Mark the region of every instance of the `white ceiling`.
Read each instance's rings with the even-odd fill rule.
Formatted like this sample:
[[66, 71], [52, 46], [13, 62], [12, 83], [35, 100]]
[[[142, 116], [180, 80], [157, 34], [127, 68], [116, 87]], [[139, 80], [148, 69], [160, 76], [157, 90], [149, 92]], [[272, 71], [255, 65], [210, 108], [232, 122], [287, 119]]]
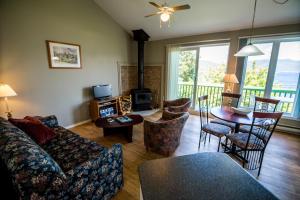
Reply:
[[[150, 35], [151, 40], [155, 40], [208, 33], [227, 31], [248, 28], [251, 26], [251, 21], [253, 10], [254, 0], [167, 0], [168, 5], [188, 4], [191, 6], [191, 10], [179, 11], [172, 16], [171, 27], [164, 25], [161, 29], [160, 26], [159, 16], [157, 16], [146, 18], [143, 16], [157, 11], [156, 8], [149, 4], [147, 0], [94, 0], [98, 5], [110, 15], [118, 23], [126, 30], [130, 33], [135, 29], [143, 29]], [[280, 5], [273, 2], [273, 0], [258, 0], [257, 5], [257, 9], [255, 23], [255, 27], [271, 26], [276, 25], [300, 23], [300, 0], [289, 0], [285, 5]], [[157, 3], [163, 3], [165, 0], [152, 0]], [[280, 1], [284, 0], [276, 0]]]

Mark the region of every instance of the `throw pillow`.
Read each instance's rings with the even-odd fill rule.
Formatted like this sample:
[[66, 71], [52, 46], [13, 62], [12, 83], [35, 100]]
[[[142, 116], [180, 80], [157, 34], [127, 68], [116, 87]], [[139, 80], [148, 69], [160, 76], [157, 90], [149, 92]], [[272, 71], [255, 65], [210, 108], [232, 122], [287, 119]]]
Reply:
[[41, 145], [46, 143], [52, 139], [56, 136], [55, 132], [41, 123], [42, 122], [37, 119], [32, 117], [26, 117], [23, 119], [9, 119], [10, 122], [19, 128], [31, 137], [37, 144]]

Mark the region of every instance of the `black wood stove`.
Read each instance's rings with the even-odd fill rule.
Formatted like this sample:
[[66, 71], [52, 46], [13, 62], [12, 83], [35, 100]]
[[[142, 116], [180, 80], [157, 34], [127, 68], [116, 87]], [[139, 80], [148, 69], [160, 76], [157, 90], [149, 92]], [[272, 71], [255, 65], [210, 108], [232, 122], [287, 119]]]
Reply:
[[132, 89], [131, 92], [133, 102], [132, 107], [134, 111], [137, 111], [148, 110], [152, 109], [152, 93], [150, 89], [146, 88], [144, 88], [144, 43], [149, 40], [150, 36], [141, 29], [139, 30], [133, 30], [133, 32], [134, 40], [137, 41], [138, 45], [138, 88], [136, 89]]

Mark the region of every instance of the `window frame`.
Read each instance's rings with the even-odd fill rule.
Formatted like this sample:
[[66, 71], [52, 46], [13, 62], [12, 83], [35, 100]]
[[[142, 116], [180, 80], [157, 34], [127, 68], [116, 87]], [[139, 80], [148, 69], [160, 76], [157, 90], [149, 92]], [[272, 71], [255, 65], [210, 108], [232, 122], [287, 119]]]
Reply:
[[[267, 78], [264, 93], [264, 97], [269, 98], [270, 98], [275, 77], [276, 70], [277, 66], [279, 53], [280, 49], [280, 44], [283, 42], [296, 42], [296, 41], [300, 42], [300, 34], [295, 34], [297, 35], [274, 36], [256, 38], [252, 39], [252, 44], [272, 43], [272, 47], [270, 60], [269, 62]], [[300, 85], [300, 77], [298, 80], [296, 92], [293, 109], [292, 113], [288, 115], [284, 114], [282, 118], [289, 119], [300, 121], [300, 113], [295, 111], [300, 109], [300, 91], [299, 93]], [[246, 73], [248, 57], [245, 57], [243, 64], [242, 77], [240, 90], [241, 94], [243, 92], [244, 84], [245, 77]], [[247, 43], [248, 41], [250, 39], [247, 39]]]

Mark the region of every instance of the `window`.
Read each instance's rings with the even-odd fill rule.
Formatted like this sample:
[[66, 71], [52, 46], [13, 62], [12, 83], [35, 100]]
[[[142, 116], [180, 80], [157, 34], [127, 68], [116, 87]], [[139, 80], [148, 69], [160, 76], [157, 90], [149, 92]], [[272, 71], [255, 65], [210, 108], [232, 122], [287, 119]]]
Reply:
[[198, 102], [197, 97], [204, 95], [209, 94], [209, 100], [210, 106], [215, 106], [220, 104], [221, 99], [220, 99], [223, 88], [223, 79], [225, 72], [226, 74], [227, 66], [229, 47], [229, 43], [219, 44], [204, 45], [193, 47], [180, 47], [179, 59], [177, 85], [177, 97], [188, 97], [192, 99], [192, 107], [198, 109]]
[[267, 38], [254, 41], [255, 45], [263, 51], [266, 55], [248, 57], [246, 61], [246, 69], [244, 73], [245, 77], [244, 77], [242, 90], [243, 98], [240, 106], [253, 106], [253, 97], [256, 96], [279, 99], [281, 101], [278, 110], [284, 112], [284, 115], [293, 118], [299, 118], [299, 112], [297, 109], [299, 106], [300, 58], [300, 37], [279, 37], [277, 38]]

